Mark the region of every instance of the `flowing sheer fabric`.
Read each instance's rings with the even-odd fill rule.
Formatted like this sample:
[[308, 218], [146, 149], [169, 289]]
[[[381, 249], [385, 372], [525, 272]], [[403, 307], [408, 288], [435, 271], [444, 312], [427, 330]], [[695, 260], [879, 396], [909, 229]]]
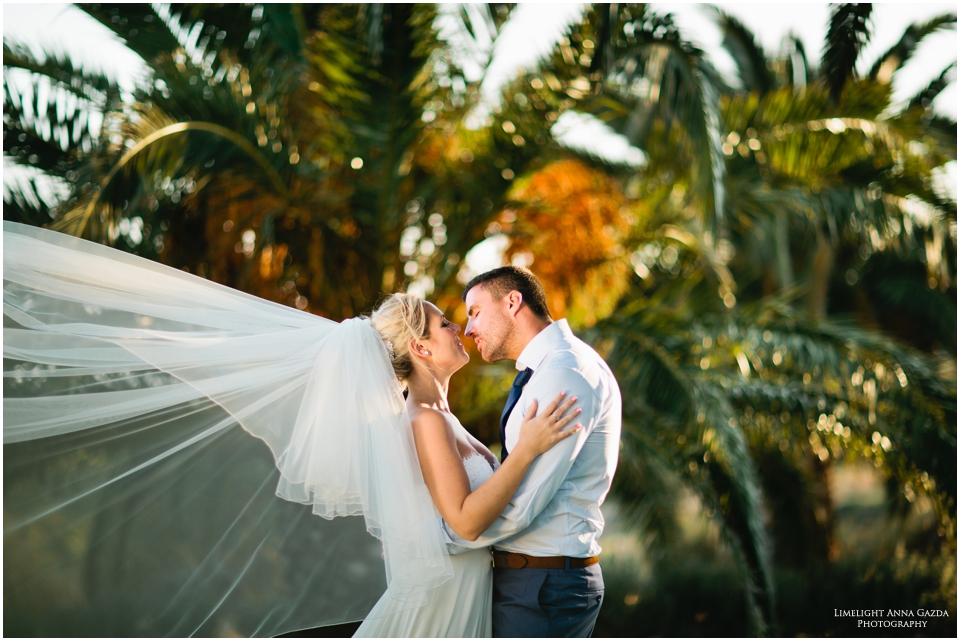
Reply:
[[452, 575], [434, 507], [422, 479], [400, 389], [380, 337], [364, 318], [335, 322], [256, 298], [159, 264], [55, 232], [4, 222], [4, 631], [6, 635], [220, 635], [269, 636], [296, 629], [362, 619], [384, 591], [410, 607], [425, 605], [431, 591]]

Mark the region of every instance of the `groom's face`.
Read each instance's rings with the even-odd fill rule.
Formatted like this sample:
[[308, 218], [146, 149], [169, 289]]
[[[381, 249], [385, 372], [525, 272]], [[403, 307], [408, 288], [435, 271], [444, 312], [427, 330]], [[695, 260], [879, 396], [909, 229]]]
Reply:
[[467, 309], [468, 320], [464, 334], [473, 339], [484, 361], [493, 362], [509, 358], [507, 351], [507, 343], [512, 327], [511, 320], [505, 309], [507, 296], [497, 302], [483, 284], [472, 287], [467, 293], [465, 301]]

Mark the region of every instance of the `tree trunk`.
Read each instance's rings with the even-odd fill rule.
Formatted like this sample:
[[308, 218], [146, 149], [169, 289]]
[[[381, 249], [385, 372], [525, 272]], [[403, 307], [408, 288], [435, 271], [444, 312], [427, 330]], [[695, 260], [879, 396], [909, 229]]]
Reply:
[[789, 222], [785, 214], [780, 214], [775, 217], [774, 241], [776, 254], [778, 278], [780, 282], [780, 289], [785, 290], [793, 284], [794, 280], [789, 243]]
[[830, 283], [835, 262], [835, 250], [831, 241], [817, 228], [817, 243], [813, 257], [810, 284], [810, 290], [808, 298], [808, 311], [811, 317], [818, 320], [826, 318], [827, 300]]

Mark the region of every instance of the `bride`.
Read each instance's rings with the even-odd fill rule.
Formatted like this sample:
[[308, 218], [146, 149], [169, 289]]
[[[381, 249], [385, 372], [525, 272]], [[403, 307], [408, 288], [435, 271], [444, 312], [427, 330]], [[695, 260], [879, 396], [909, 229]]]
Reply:
[[454, 326], [433, 305], [404, 294], [392, 294], [369, 318], [335, 322], [238, 292], [183, 272], [83, 240], [4, 221], [4, 634], [16, 636], [264, 636], [365, 618], [359, 636], [481, 636], [490, 634], [490, 555], [484, 550], [449, 556], [440, 533], [439, 515], [463, 538], [477, 538], [509, 501], [533, 458], [576, 430], [573, 400], [554, 399], [524, 424], [520, 443], [503, 466], [457, 422], [445, 400], [448, 378], [468, 361]]
[[[408, 387], [406, 410], [410, 416], [419, 459], [427, 487], [442, 517], [457, 534], [472, 542], [494, 522], [512, 498], [532, 461], [555, 443], [579, 430], [581, 425], [562, 429], [580, 413], [579, 409], [568, 412], [577, 397], [564, 400], [563, 391], [538, 414], [535, 400], [524, 419], [518, 444], [502, 466], [484, 445], [468, 433], [451, 412], [446, 398], [450, 376], [470, 360], [459, 338], [460, 327], [445, 318], [437, 307], [414, 296], [397, 293], [386, 299], [372, 315], [370, 320], [391, 349], [390, 356], [396, 374]], [[454, 578], [433, 592], [429, 608], [399, 611], [397, 602], [385, 594], [354, 636], [403, 637], [491, 637], [492, 571], [490, 550], [483, 548], [452, 556]]]

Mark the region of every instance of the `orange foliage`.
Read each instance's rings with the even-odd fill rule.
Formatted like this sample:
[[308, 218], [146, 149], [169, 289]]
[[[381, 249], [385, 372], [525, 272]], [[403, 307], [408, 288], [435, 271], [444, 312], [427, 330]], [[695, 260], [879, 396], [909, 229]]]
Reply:
[[543, 281], [551, 313], [555, 318], [566, 317], [574, 326], [589, 326], [610, 313], [628, 286], [631, 270], [622, 244], [631, 229], [624, 207], [625, 198], [617, 181], [577, 160], [561, 160], [547, 166], [519, 183], [510, 195], [517, 206], [501, 213], [499, 223], [512, 238], [504, 256], [508, 262], [527, 266]]

